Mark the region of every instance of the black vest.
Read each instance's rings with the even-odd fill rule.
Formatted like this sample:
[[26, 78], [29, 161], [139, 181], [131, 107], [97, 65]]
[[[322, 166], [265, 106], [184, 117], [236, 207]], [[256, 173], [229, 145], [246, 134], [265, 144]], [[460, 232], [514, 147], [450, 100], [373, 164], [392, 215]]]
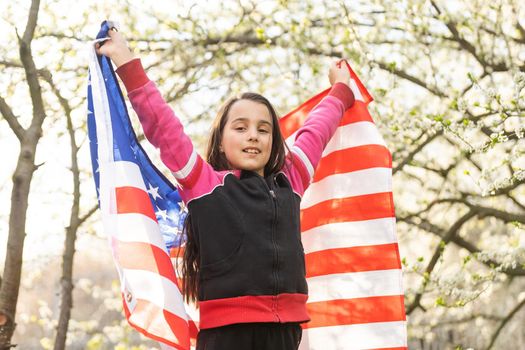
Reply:
[[200, 275], [198, 295], [199, 301], [243, 296], [276, 295], [283, 293], [296, 293], [307, 294], [304, 253], [300, 237], [300, 196], [294, 192], [285, 174], [281, 173], [271, 175], [264, 178], [254, 172], [242, 171], [239, 179], [233, 174], [226, 175], [223, 185], [217, 187], [209, 194], [189, 202], [188, 207], [191, 217], [192, 229], [200, 250]]

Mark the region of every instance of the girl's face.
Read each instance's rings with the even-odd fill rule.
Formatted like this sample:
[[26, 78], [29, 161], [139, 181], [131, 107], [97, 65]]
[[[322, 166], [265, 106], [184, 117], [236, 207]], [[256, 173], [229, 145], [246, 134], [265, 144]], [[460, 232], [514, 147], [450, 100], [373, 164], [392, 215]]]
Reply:
[[264, 104], [245, 99], [241, 99], [233, 104], [229, 111], [222, 135], [220, 149], [224, 154], [232, 169], [236, 169], [253, 171], [264, 177], [264, 168], [270, 157], [273, 137], [272, 133], [273, 127], [272, 118], [268, 109]]

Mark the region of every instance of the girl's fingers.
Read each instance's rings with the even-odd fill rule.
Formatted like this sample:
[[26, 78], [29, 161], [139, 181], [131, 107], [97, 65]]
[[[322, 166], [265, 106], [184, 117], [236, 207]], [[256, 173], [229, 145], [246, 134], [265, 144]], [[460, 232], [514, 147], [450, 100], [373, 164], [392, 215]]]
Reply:
[[[341, 69], [343, 66], [343, 68], [347, 68], [348, 63], [346, 59], [341, 59], [336, 62], [336, 64], [337, 68]], [[344, 62], [344, 64], [346, 65], [342, 66]]]
[[[106, 44], [112, 41], [111, 39], [108, 39], [103, 42], [97, 42], [95, 45], [95, 49], [97, 53], [97, 54], [101, 55], [105, 55], [108, 53], [104, 53], [102, 52], [103, 48], [102, 43]], [[107, 48], [107, 45], [104, 46]]]

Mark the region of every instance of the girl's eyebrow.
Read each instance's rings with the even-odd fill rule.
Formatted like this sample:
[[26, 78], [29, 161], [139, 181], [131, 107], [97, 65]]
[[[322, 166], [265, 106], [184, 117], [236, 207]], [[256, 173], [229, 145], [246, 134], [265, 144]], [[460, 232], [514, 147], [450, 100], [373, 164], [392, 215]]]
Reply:
[[[239, 117], [231, 121], [232, 124], [236, 122], [245, 122], [249, 121], [249, 118], [243, 117]], [[258, 123], [261, 124], [266, 124], [270, 126], [274, 125], [270, 122], [265, 120], [259, 120]]]

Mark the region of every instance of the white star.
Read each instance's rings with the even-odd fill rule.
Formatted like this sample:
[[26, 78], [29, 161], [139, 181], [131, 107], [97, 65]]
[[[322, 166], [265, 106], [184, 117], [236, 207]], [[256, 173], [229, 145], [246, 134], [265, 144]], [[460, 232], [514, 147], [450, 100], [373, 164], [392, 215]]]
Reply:
[[167, 214], [166, 210], [161, 210], [161, 209], [157, 207], [158, 211], [155, 212], [156, 216], [160, 216], [163, 220], [166, 220], [167, 218]]
[[162, 196], [159, 195], [158, 192], [159, 187], [154, 187], [150, 185], [152, 184], [148, 184], [149, 189], [147, 191], [153, 198], [155, 201], [157, 198], [161, 198], [162, 200]]
[[178, 235], [179, 233], [179, 229], [176, 227], [170, 226], [166, 226], [168, 227], [164, 227], [163, 230], [164, 232], [173, 234], [174, 235]]

